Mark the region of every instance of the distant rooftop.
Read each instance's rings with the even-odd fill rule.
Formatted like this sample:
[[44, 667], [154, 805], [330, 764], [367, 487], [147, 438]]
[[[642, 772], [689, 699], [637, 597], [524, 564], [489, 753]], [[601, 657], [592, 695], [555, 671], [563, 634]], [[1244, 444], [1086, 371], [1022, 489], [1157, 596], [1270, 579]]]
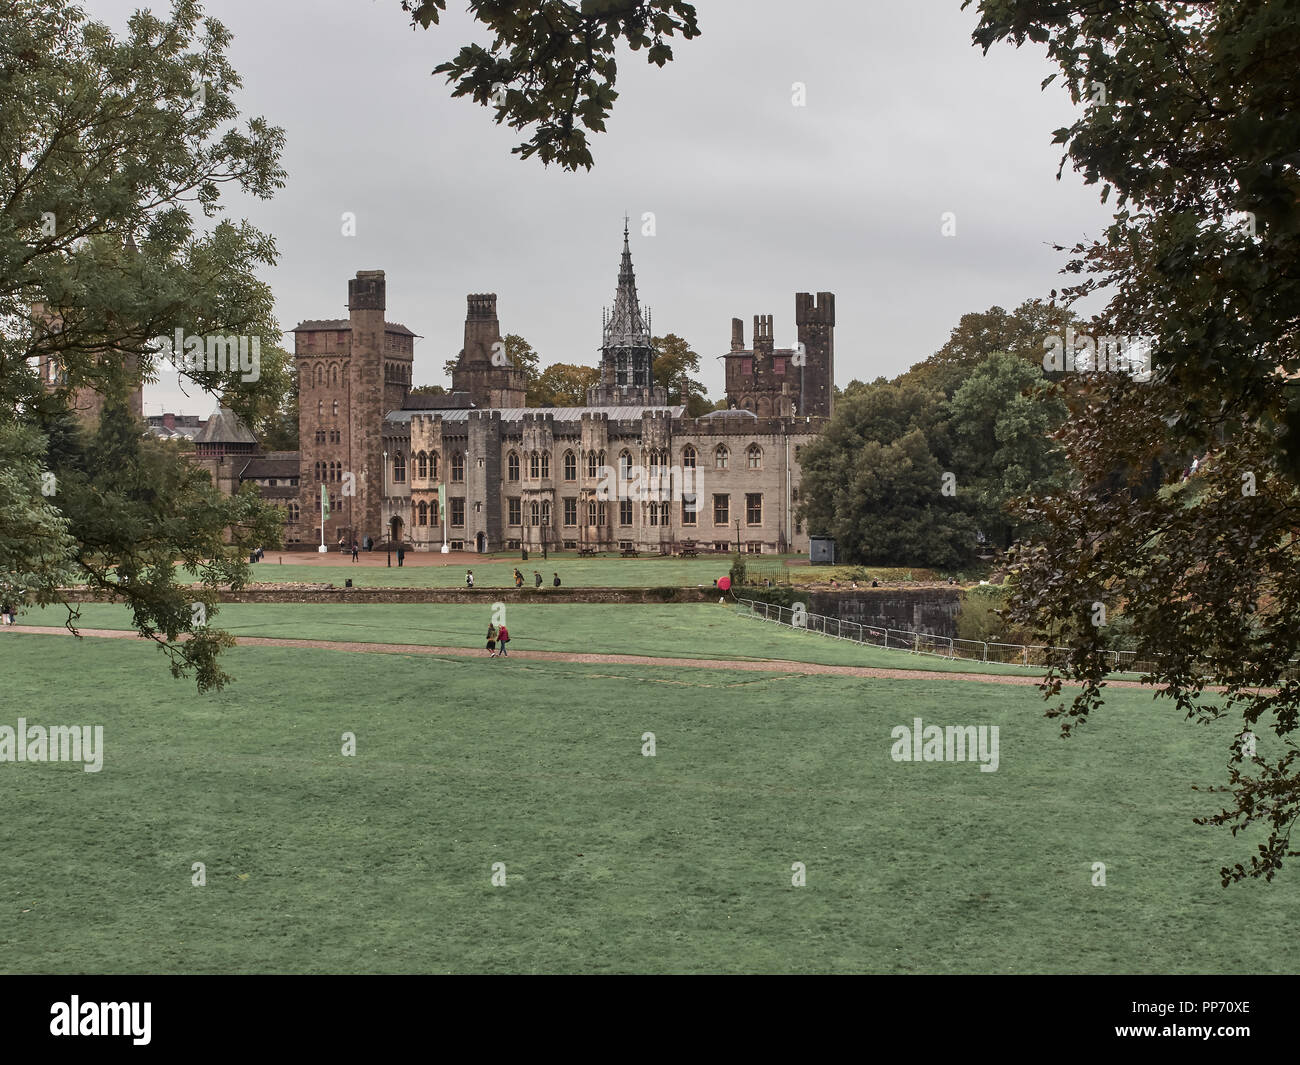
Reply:
[[[558, 422], [579, 422], [584, 415], [605, 415], [611, 420], [639, 420], [646, 412], [662, 412], [674, 417], [682, 417], [686, 406], [672, 406], [666, 407], [629, 405], [625, 406], [596, 406], [541, 408], [485, 408], [480, 412], [498, 414], [503, 422], [522, 421], [526, 414], [551, 416]], [[471, 410], [463, 409], [440, 410], [441, 419], [445, 422], [468, 421]], [[423, 412], [416, 410], [391, 411], [387, 416], [386, 421], [397, 423], [409, 422], [413, 415]]]
[[202, 429], [194, 438], [195, 444], [220, 443], [257, 444], [256, 437], [233, 412], [227, 408], [219, 406], [215, 412], [208, 418]]
[[[337, 319], [335, 320], [304, 320], [290, 332], [333, 331], [351, 329], [351, 323], [349, 319]], [[402, 324], [389, 322], [385, 322], [385, 332], [414, 337], [418, 336]]]

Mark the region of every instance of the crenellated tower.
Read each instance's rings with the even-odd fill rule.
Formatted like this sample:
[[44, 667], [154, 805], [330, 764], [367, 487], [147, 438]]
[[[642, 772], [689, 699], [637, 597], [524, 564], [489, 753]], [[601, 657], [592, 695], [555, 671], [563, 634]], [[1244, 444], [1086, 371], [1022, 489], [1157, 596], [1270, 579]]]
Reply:
[[452, 375], [452, 391], [467, 393], [475, 406], [484, 409], [519, 408], [525, 406], [526, 380], [523, 370], [511, 364], [508, 360], [499, 326], [496, 294], [468, 294], [464, 332], [464, 343]]

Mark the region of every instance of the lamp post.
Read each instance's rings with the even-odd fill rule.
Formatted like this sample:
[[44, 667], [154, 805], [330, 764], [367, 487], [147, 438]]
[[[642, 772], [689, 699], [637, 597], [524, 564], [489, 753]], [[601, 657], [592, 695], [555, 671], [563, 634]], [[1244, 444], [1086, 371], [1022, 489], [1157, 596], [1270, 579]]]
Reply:
[[[384, 450], [383, 455], [384, 464], [383, 473], [381, 480], [381, 484], [384, 496], [387, 496], [388, 465], [388, 453]], [[390, 526], [389, 534], [386, 538], [387, 556], [387, 566], [391, 568], [392, 562], [391, 554], [392, 548], [392, 535]]]

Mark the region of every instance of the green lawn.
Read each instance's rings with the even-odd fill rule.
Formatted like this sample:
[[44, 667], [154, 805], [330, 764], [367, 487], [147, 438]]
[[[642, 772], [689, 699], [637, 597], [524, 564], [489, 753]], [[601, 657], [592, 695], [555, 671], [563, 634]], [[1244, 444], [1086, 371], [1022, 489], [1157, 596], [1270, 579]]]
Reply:
[[[937, 681], [861, 680], [237, 647], [226, 666], [239, 679], [227, 692], [203, 697], [168, 676], [160, 653], [142, 644], [1, 633], [8, 721], [104, 725], [104, 770], [92, 775], [71, 764], [0, 764], [0, 897], [6, 909], [0, 970], [11, 973], [731, 971], [1293, 973], [1298, 952], [1286, 929], [1300, 900], [1294, 868], [1270, 885], [1219, 887], [1217, 866], [1244, 858], [1257, 841], [1190, 824], [1218, 804], [1189, 785], [1220, 780], [1231, 725], [1194, 726], [1142, 693], [1112, 692], [1107, 710], [1075, 739], [1060, 741], [1032, 689]], [[892, 762], [890, 729], [917, 716], [936, 724], [998, 724], [1001, 766], [994, 774], [966, 764]], [[1108, 886], [1090, 886], [1092, 862], [1106, 862]], [[807, 887], [791, 887], [791, 863], [806, 863]], [[191, 887], [192, 862], [206, 862], [207, 886]], [[339, 754], [345, 731], [357, 733], [356, 757]], [[656, 733], [657, 756], [641, 756], [643, 732]], [[506, 864], [506, 886], [489, 883], [496, 862]]]
[[[714, 579], [728, 575], [732, 562], [731, 555], [712, 555], [695, 559], [658, 556], [624, 559], [617, 555], [583, 559], [572, 553], [553, 555], [546, 561], [535, 553], [524, 563], [517, 552], [480, 556], [471, 564], [443, 564], [435, 553], [408, 553], [406, 566], [387, 566], [384, 552], [361, 553], [362, 562], [351, 563], [349, 555], [327, 554], [328, 563], [304, 563], [302, 554], [269, 551], [264, 561], [250, 567], [250, 581], [262, 583], [332, 583], [341, 587], [348, 578], [360, 587], [464, 587], [466, 568], [473, 568], [477, 587], [513, 587], [513, 571], [518, 567], [531, 588], [534, 570], [541, 573], [548, 588], [556, 571], [566, 587], [712, 587]], [[756, 577], [827, 585], [833, 576], [845, 584], [852, 569], [785, 565], [786, 561], [800, 556], [746, 556], [747, 565]], [[867, 583], [873, 576], [885, 582], [938, 578], [931, 570], [870, 568]]]
[[[834, 665], [853, 665], [905, 669], [1033, 674], [1017, 667], [945, 659], [861, 645], [742, 616], [733, 604], [644, 605], [576, 604], [507, 604], [505, 618], [512, 637], [511, 649], [611, 653], [667, 657], [776, 659]], [[449, 647], [482, 647], [493, 608], [491, 595], [485, 595], [482, 604], [223, 604], [210, 621], [238, 636], [413, 644]], [[124, 605], [84, 604], [79, 625], [87, 628], [130, 629], [131, 613]], [[67, 614], [62, 606], [27, 610], [21, 619], [24, 624], [61, 627]]]

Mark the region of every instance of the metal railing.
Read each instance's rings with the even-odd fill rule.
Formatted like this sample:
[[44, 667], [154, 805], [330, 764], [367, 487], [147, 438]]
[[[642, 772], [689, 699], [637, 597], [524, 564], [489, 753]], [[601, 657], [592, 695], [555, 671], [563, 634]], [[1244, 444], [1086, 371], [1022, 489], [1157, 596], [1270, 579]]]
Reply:
[[[1041, 669], [1050, 665], [1064, 666], [1068, 660], [1069, 650], [1045, 645], [1024, 645], [968, 640], [863, 624], [786, 607], [737, 597], [736, 602], [746, 609], [743, 615], [831, 637], [882, 648], [948, 659], [1019, 666], [1026, 668]], [[1139, 659], [1134, 651], [1106, 651], [1112, 662], [1111, 671], [1143, 674], [1153, 671], [1154, 663], [1147, 659]]]

